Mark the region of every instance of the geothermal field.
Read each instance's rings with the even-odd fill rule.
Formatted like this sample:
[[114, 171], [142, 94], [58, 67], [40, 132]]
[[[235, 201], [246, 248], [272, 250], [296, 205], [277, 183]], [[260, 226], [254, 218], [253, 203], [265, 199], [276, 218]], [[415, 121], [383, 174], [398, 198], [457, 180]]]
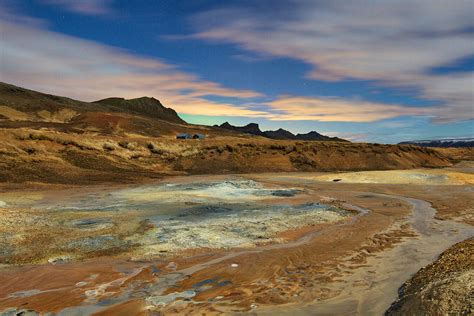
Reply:
[[350, 0], [153, 0], [144, 1], [94, 0], [0, 0], [0, 316], [166, 316], [170, 315], [361, 316], [474, 316], [474, 0], [397, 0], [385, 1]]
[[228, 124], [213, 126], [188, 124], [154, 98], [125, 99], [115, 98], [89, 103], [41, 93], [0, 83], [0, 130], [0, 315], [315, 315], [407, 315], [473, 314], [472, 291], [474, 280], [474, 156], [472, 148], [435, 148], [406, 144], [395, 145], [351, 142], [313, 132], [295, 135], [281, 130], [262, 132], [256, 123], [239, 128]]
[[[430, 313], [434, 309], [468, 311], [470, 304], [468, 284], [472, 284], [472, 240], [474, 236], [472, 208], [473, 183], [472, 166], [466, 163], [462, 166], [433, 170], [427, 169], [338, 173], [290, 173], [171, 177], [144, 183], [82, 186], [45, 186], [31, 185], [26, 189], [13, 186], [1, 191], [1, 224], [0, 309], [3, 315], [48, 313], [58, 315], [128, 315], [158, 312], [166, 314], [236, 313], [272, 315], [281, 314], [403, 314], [407, 309]], [[437, 268], [437, 257], [459, 241], [448, 262]], [[448, 264], [451, 271], [424, 276], [420, 269], [430, 264], [442, 272]], [[421, 294], [404, 292], [417, 285], [423, 289]], [[454, 290], [459, 295], [457, 301], [449, 297]], [[433, 292], [438, 294], [433, 304]]]

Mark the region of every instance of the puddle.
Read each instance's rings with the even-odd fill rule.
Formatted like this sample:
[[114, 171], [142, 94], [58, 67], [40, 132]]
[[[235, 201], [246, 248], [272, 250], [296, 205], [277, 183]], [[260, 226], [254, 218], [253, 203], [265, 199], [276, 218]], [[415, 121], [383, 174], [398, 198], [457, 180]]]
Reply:
[[78, 228], [82, 230], [99, 230], [109, 228], [113, 226], [113, 224], [109, 219], [93, 218], [87, 218], [89, 219], [84, 219], [74, 220], [67, 223], [65, 224], [67, 225], [74, 228]]

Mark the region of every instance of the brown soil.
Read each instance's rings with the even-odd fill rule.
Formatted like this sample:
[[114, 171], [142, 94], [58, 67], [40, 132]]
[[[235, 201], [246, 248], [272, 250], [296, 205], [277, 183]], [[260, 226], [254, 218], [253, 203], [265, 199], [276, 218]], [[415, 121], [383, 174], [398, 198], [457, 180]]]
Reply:
[[[302, 184], [315, 193], [312, 199], [333, 199], [341, 203], [346, 202], [372, 210], [369, 214], [348, 225], [317, 225], [283, 233], [284, 237], [291, 239], [316, 231], [320, 232], [310, 242], [297, 247], [244, 254], [209, 266], [190, 275], [174, 287], [169, 288], [167, 293], [177, 292], [190, 289], [197, 283], [209, 279], [218, 279], [226, 285], [211, 288], [198, 294], [192, 301], [200, 303], [171, 305], [158, 310], [166, 314], [249, 312], [253, 303], [259, 306], [302, 303], [330, 298], [339, 294], [328, 285], [341, 279], [359, 267], [366, 265], [368, 259], [390, 248], [408, 238], [417, 238], [405, 223], [406, 216], [410, 213], [410, 208], [403, 200], [378, 196], [368, 192], [374, 192], [423, 198], [441, 205], [452, 205], [438, 214], [447, 218], [457, 217], [459, 221], [466, 221], [468, 214], [464, 210], [472, 206], [472, 199], [463, 200], [467, 185], [442, 186], [369, 184], [358, 184], [310, 181]], [[197, 249], [155, 262], [124, 262], [129, 256], [126, 252], [121, 254], [106, 254], [105, 258], [65, 264], [28, 266], [0, 271], [0, 310], [14, 306], [42, 311], [58, 311], [69, 306], [77, 305], [84, 301], [84, 292], [123, 276], [123, 266], [129, 270], [138, 267], [146, 267], [141, 273], [116, 288], [109, 288], [104, 294], [104, 299], [121, 293], [134, 282], [146, 284], [156, 282], [162, 273], [171, 273], [166, 267], [170, 261], [174, 262], [179, 270], [225, 255], [225, 250]], [[148, 313], [144, 299], [131, 299], [102, 311], [104, 315], [115, 314], [119, 311], [128, 311], [132, 314]], [[280, 175], [254, 175], [250, 177], [269, 184], [292, 183], [291, 178]], [[43, 290], [65, 288], [59, 291], [48, 292], [28, 297], [4, 298], [15, 291], [34, 289]], [[94, 274], [99, 274], [101, 278], [90, 282], [86, 287], [75, 287], [77, 283]], [[130, 221], [130, 230], [139, 233], [146, 230], [145, 226]], [[152, 273], [151, 265], [161, 270], [156, 274]], [[469, 262], [469, 258], [460, 256], [458, 261]], [[59, 238], [49, 234], [44, 240]], [[26, 196], [35, 199], [34, 190]], [[231, 268], [232, 263], [238, 264], [238, 268]], [[27, 218], [34, 214], [24, 213]], [[66, 232], [59, 232], [67, 238]], [[465, 250], [472, 255], [472, 249]]]

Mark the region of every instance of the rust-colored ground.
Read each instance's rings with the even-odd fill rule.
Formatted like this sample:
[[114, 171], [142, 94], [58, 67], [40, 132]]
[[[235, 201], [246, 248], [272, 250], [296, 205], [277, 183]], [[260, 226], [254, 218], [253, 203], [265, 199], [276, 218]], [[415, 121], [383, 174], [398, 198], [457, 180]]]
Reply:
[[[270, 184], [297, 184], [313, 193], [312, 200], [330, 201], [339, 205], [346, 203], [371, 210], [367, 215], [358, 217], [352, 222], [350, 218], [344, 223], [305, 226], [300, 229], [285, 232], [280, 235], [290, 240], [294, 240], [311, 233], [318, 232], [309, 242], [293, 247], [244, 253], [236, 257], [215, 263], [190, 274], [166, 290], [164, 294], [193, 289], [197, 283], [207, 280], [219, 280], [223, 285], [209, 287], [192, 298], [192, 303], [180, 300], [182, 304], [172, 304], [161, 307], [151, 307], [144, 297], [131, 297], [107, 308], [96, 311], [101, 315], [139, 315], [158, 310], [166, 314], [247, 312], [258, 306], [289, 304], [299, 304], [317, 299], [322, 300], [337, 296], [338, 292], [325, 285], [335, 282], [348, 272], [366, 264], [368, 258], [383, 252], [406, 239], [417, 237], [405, 220], [411, 213], [411, 207], [404, 201], [395, 197], [384, 197], [373, 193], [411, 197], [431, 202], [438, 209], [437, 217], [445, 220], [452, 219], [472, 225], [472, 211], [474, 203], [470, 184], [417, 185], [376, 183], [350, 183], [302, 179], [295, 175], [248, 175], [246, 176]], [[0, 268], [0, 310], [11, 307], [30, 309], [40, 312], [57, 312], [65, 308], [87, 303], [85, 292], [108, 282], [124, 278], [124, 282], [107, 287], [98, 297], [99, 301], [117, 297], [131, 287], [137, 292], [175, 270], [180, 271], [239, 250], [224, 250], [196, 249], [155, 261], [130, 261], [129, 252], [109, 254], [95, 254], [100, 257], [69, 263], [32, 265]], [[52, 291], [25, 297], [11, 295], [17, 291], [33, 290]], [[13, 195], [21, 195], [21, 190], [9, 190], [5, 185], [3, 189]], [[142, 269], [138, 274], [128, 277], [133, 269]], [[36, 198], [32, 191], [27, 195], [31, 199]], [[174, 269], [167, 266], [171, 262], [175, 263]], [[462, 179], [470, 181], [469, 175], [465, 175]], [[24, 233], [35, 235], [33, 229]], [[77, 287], [78, 282], [88, 283]], [[140, 230], [138, 224], [132, 230]], [[55, 238], [52, 233], [46, 238]], [[302, 202], [295, 198], [294, 203]], [[3, 209], [3, 213], [11, 211]]]

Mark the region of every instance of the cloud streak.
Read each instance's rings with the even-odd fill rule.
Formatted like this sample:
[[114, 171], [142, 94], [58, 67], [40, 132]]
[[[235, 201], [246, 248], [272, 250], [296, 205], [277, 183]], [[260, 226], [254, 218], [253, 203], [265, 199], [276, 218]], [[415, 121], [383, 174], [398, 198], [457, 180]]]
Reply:
[[[399, 88], [415, 88], [421, 98], [438, 101], [444, 107], [432, 113], [435, 122], [447, 122], [474, 119], [473, 100], [473, 71], [465, 73], [433, 74], [430, 70], [456, 61], [474, 54], [474, 24], [472, 20], [474, 8], [470, 0], [442, 1], [438, 0], [356, 1], [323, 1], [285, 0], [285, 10], [276, 11], [269, 5], [267, 10], [257, 10], [248, 6], [214, 10], [195, 16], [192, 21], [198, 30], [194, 37], [212, 41], [234, 43], [246, 50], [265, 55], [294, 58], [305, 62], [312, 66], [306, 77], [316, 80], [333, 81], [350, 79], [375, 80], [381, 85]], [[411, 107], [393, 109], [403, 115], [416, 115]]]
[[111, 0], [42, 0], [43, 4], [54, 5], [69, 11], [87, 15], [102, 15], [111, 13], [113, 10], [111, 6]]
[[[258, 59], [285, 56], [301, 59], [314, 66], [308, 76], [315, 79], [338, 80], [346, 78], [375, 79], [387, 84], [399, 87], [412, 86], [419, 88], [421, 97], [444, 101], [446, 106], [412, 107], [396, 104], [388, 104], [351, 99], [307, 97], [290, 95], [282, 95], [271, 101], [258, 101], [264, 95], [255, 91], [229, 88], [215, 82], [204, 80], [162, 60], [134, 55], [122, 49], [50, 31], [44, 21], [14, 14], [5, 9], [0, 15], [0, 27], [2, 35], [0, 80], [37, 90], [88, 101], [114, 96], [132, 98], [146, 95], [158, 98], [165, 104], [184, 114], [260, 118], [276, 121], [371, 122], [402, 116], [418, 116], [429, 117], [438, 122], [454, 121], [473, 118], [472, 97], [472, 73], [427, 75], [424, 70], [453, 60], [468, 52], [472, 45], [464, 42], [467, 24], [457, 23], [452, 27], [454, 17], [439, 20], [447, 25], [428, 28], [426, 18], [417, 20], [419, 27], [403, 25], [403, 32], [397, 28], [391, 36], [387, 30], [403, 24], [399, 17], [389, 18], [385, 7], [381, 8], [381, 17], [349, 17], [350, 10], [360, 11], [337, 2], [321, 7], [321, 12], [309, 10], [319, 2], [308, 2], [309, 9], [302, 12], [298, 9], [301, 2], [297, 1], [287, 20], [276, 19], [245, 9], [231, 9], [209, 12], [195, 21], [202, 30], [196, 37], [221, 41], [232, 41], [257, 54], [249, 55]], [[432, 39], [433, 34], [443, 38], [447, 33], [452, 47], [439, 47], [439, 43]], [[402, 34], [408, 33], [413, 38], [420, 38], [419, 46], [409, 48]], [[211, 101], [208, 96], [214, 96], [233, 99], [236, 103]], [[208, 24], [214, 14], [219, 14], [219, 29], [214, 23]], [[425, 43], [432, 43], [429, 52], [417, 52]], [[386, 44], [388, 35], [402, 43]], [[59, 3], [63, 0], [47, 0]]]
[[132, 55], [124, 50], [69, 36], [47, 30], [44, 25], [35, 20], [33, 24], [28, 24], [29, 19], [16, 15], [6, 14], [5, 10], [0, 16], [0, 29], [2, 29], [2, 39], [0, 67], [0, 80], [37, 90], [87, 101], [91, 101], [112, 96], [119, 96], [129, 98], [140, 97], [145, 95], [157, 97], [165, 104], [174, 108], [180, 113], [231, 116], [259, 116], [268, 114], [245, 106], [236, 106], [230, 103], [209, 101], [206, 97], [213, 96], [235, 98], [239, 103], [262, 95], [258, 92], [228, 88], [214, 82], [203, 80], [192, 74], [181, 71], [175, 66], [160, 60]]
[[282, 96], [277, 99], [267, 104], [272, 110], [276, 114], [269, 119], [276, 120], [302, 120], [328, 122], [371, 122], [408, 115], [417, 116], [430, 116], [440, 108], [430, 107], [426, 108], [399, 106], [401, 105], [391, 105], [387, 104], [353, 100], [347, 100], [336, 98], [317, 98], [293, 96]]

